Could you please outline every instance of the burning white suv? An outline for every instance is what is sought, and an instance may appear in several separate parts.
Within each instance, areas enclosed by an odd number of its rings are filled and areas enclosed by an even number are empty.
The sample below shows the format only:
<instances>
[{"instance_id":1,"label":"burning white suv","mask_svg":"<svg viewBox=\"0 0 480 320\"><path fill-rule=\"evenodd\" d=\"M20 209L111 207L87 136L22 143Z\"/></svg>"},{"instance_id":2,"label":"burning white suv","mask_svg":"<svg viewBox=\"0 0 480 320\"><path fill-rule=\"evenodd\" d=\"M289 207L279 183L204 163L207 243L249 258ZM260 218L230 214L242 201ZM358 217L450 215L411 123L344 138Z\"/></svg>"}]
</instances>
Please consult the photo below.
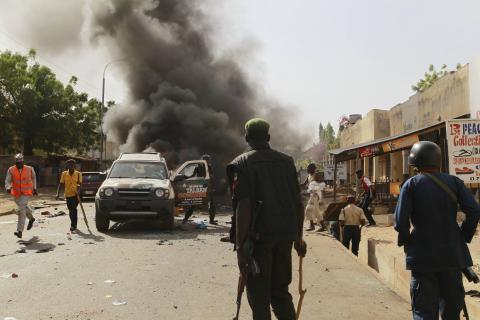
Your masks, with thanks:
<instances>
[{"instance_id":1,"label":"burning white suv","mask_svg":"<svg viewBox=\"0 0 480 320\"><path fill-rule=\"evenodd\" d=\"M206 204L211 190L210 175L207 162L203 160L195 160L184 163L170 177L165 159L158 153L144 153L123 153L112 165L105 180L100 187L95 197L96 221L96 229L101 232L106 232L109 227L110 220L119 222L134 219L150 219L161 220L166 228L170 229L174 227L174 220L175 206L201 206Z\"/></svg>"},{"instance_id":2,"label":"burning white suv","mask_svg":"<svg viewBox=\"0 0 480 320\"><path fill-rule=\"evenodd\" d=\"M96 219L96 229L102 233L108 230L110 220L117 221L123 221L133 219L151 219L162 220L167 228L173 228L174 222L174 216L175 196L171 182L169 178L169 173L165 159L158 153L123 153L112 165L106 178L99 189L95 197Z\"/></svg>"}]
</instances>

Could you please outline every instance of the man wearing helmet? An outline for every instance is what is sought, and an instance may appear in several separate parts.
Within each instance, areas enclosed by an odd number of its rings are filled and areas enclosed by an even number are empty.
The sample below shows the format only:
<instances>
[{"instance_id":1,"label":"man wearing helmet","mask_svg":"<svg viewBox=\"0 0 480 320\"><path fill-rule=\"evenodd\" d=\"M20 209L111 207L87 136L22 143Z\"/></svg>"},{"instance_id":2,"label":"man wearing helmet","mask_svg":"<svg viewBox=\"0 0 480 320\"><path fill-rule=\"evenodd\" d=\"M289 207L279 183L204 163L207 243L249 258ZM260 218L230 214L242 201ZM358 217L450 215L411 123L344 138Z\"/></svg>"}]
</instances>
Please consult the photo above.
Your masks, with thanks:
<instances>
[{"instance_id":1,"label":"man wearing helmet","mask_svg":"<svg viewBox=\"0 0 480 320\"><path fill-rule=\"evenodd\" d=\"M395 213L395 229L398 233L398 246L404 246L407 269L411 270L411 292L413 320L428 319L439 319L439 312L443 320L460 319L460 313L464 304L464 290L462 280L462 271L473 265L467 244L472 240L480 217L480 207L462 181L454 176L440 172L442 155L439 147L435 143L427 141L420 141L413 146L408 160L410 165L418 169L418 174L406 181L401 190ZM457 212L458 204L467 217L460 227L457 222ZM414 228L410 232L411 224Z\"/></svg>"},{"instance_id":2,"label":"man wearing helmet","mask_svg":"<svg viewBox=\"0 0 480 320\"><path fill-rule=\"evenodd\" d=\"M31 229L35 220L33 216L33 209L28 204L29 201L32 195L37 195L37 187L35 170L30 166L24 165L24 156L20 153L15 156L15 165L9 168L6 175L5 186L7 193L12 195L17 206L18 221L17 226L17 231L13 234L19 238L22 238L22 234L25 226L25 221L28 216L29 221L27 226L27 230Z\"/></svg>"}]
</instances>

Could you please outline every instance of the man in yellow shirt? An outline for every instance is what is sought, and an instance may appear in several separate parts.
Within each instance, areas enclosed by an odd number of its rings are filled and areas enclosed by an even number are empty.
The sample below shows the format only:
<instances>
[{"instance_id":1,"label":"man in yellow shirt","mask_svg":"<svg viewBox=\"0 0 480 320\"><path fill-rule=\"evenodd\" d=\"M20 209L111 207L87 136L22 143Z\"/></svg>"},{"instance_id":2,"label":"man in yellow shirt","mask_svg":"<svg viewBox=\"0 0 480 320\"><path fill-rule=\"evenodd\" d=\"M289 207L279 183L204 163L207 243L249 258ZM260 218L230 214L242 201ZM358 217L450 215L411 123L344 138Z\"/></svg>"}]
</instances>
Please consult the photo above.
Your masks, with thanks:
<instances>
[{"instance_id":1,"label":"man in yellow shirt","mask_svg":"<svg viewBox=\"0 0 480 320\"><path fill-rule=\"evenodd\" d=\"M352 253L358 256L359 245L361 238L361 229L360 227L365 225L366 221L366 217L363 210L359 207L354 204L356 198L350 194L347 198L348 205L341 210L339 218L340 223L343 228L343 244L348 250L350 246L350 241L352 244Z\"/></svg>"},{"instance_id":2,"label":"man in yellow shirt","mask_svg":"<svg viewBox=\"0 0 480 320\"><path fill-rule=\"evenodd\" d=\"M67 170L63 172L60 179L60 183L57 189L57 200L59 196L59 191L62 184L64 185L65 189L65 193L64 193L67 205L69 212L71 223L70 231L75 231L77 227L78 216L77 207L79 203L78 199L78 195L79 189L82 183L82 175L80 171L75 170L75 160L71 159L67 161Z\"/></svg>"}]
</instances>

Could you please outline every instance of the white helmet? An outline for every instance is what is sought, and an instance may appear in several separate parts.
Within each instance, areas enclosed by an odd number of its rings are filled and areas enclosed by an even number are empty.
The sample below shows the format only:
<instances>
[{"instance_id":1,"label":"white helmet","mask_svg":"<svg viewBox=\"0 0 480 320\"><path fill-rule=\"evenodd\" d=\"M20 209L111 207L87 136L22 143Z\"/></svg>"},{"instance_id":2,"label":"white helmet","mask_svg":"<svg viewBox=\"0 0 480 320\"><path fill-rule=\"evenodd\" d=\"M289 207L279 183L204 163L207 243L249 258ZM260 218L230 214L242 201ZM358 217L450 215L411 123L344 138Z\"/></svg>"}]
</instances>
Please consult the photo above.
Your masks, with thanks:
<instances>
[{"instance_id":1,"label":"white helmet","mask_svg":"<svg viewBox=\"0 0 480 320\"><path fill-rule=\"evenodd\" d=\"M24 157L22 153L19 153L15 155L15 161L23 161L24 159Z\"/></svg>"}]
</instances>

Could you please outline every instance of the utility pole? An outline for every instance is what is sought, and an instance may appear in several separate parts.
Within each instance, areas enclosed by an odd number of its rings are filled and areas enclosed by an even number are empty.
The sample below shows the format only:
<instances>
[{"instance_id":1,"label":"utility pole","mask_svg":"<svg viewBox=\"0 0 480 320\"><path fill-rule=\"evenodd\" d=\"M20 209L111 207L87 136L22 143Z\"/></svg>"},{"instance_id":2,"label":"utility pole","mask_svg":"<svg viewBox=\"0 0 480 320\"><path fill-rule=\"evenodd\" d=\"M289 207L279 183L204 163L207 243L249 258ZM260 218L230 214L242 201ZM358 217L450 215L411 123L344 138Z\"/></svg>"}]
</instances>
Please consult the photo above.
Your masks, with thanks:
<instances>
[{"instance_id":1,"label":"utility pole","mask_svg":"<svg viewBox=\"0 0 480 320\"><path fill-rule=\"evenodd\" d=\"M122 58L120 59L112 60L106 64L103 71L102 82L102 97L100 115L100 160L106 160L106 138L103 132L103 120L105 104L105 75L108 67L112 64L116 62L125 60L128 58Z\"/></svg>"}]
</instances>

